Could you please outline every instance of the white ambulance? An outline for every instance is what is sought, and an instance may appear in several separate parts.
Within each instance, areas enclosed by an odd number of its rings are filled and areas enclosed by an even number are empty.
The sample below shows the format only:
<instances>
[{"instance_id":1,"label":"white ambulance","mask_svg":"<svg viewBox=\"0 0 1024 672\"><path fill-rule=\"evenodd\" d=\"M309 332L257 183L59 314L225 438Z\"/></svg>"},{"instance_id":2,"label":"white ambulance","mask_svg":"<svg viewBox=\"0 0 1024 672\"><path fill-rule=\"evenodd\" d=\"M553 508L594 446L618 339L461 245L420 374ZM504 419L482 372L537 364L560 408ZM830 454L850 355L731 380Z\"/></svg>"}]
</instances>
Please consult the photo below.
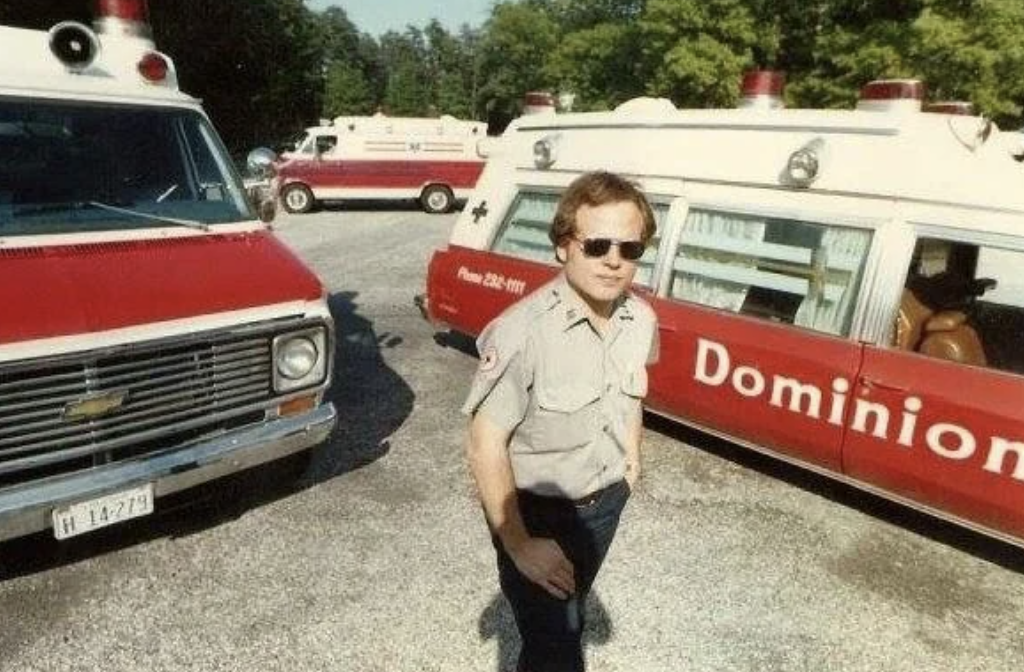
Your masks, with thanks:
<instances>
[{"instance_id":1,"label":"white ambulance","mask_svg":"<svg viewBox=\"0 0 1024 672\"><path fill-rule=\"evenodd\" d=\"M293 213L309 212L320 201L350 199L395 199L416 200L427 213L449 212L456 200L464 200L469 196L484 167L484 160L477 151L478 143L486 138L486 123L460 120L448 115L436 118L393 117L377 114L372 116L335 117L331 125L309 128L296 142L294 151L284 153L277 165L276 189L286 210Z\"/></svg>"},{"instance_id":2,"label":"white ambulance","mask_svg":"<svg viewBox=\"0 0 1024 672\"><path fill-rule=\"evenodd\" d=\"M639 263L636 290L654 306L660 321L661 358L650 373L649 410L1016 544L1024 544L1024 171L1021 133L1006 133L957 105L923 106L923 85L914 81L880 81L865 85L856 111L782 109L779 78L769 72L747 78L745 107L733 110L678 110L667 100L635 99L608 113L524 116L509 127L447 243L430 261L425 307L431 320L473 335L505 307L544 282L559 270L546 234L560 193L581 171L614 170L637 180L654 206L659 231Z\"/></svg>"},{"instance_id":3,"label":"white ambulance","mask_svg":"<svg viewBox=\"0 0 1024 672\"><path fill-rule=\"evenodd\" d=\"M48 32L0 27L0 323L0 541L49 529L60 540L152 512L159 497L306 449L324 440L337 422L335 408L323 398L331 372L335 333L321 283L262 223L199 101L178 91L173 61L153 48L143 0L100 0L96 31L77 23L60 23Z\"/></svg>"}]
</instances>

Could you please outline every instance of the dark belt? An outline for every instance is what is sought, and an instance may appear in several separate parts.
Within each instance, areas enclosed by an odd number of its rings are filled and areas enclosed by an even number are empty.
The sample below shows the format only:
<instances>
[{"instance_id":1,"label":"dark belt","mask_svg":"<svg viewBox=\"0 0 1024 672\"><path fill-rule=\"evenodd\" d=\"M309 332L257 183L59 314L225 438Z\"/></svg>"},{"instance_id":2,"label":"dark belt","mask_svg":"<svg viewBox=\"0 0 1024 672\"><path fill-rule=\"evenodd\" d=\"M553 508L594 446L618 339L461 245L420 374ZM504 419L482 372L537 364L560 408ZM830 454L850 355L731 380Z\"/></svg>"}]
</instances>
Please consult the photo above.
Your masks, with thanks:
<instances>
[{"instance_id":1,"label":"dark belt","mask_svg":"<svg viewBox=\"0 0 1024 672\"><path fill-rule=\"evenodd\" d=\"M585 508L591 506L601 499L606 494L620 487L625 487L626 483L624 479L620 480L578 499L571 500L573 505L579 508Z\"/></svg>"},{"instance_id":2,"label":"dark belt","mask_svg":"<svg viewBox=\"0 0 1024 672\"><path fill-rule=\"evenodd\" d=\"M572 499L564 497L537 494L527 490L517 490L517 496L522 499L528 499L540 505L559 507L573 506L579 508L585 508L593 505L599 501L602 497L620 487L627 487L625 479L621 479L607 486L594 491L578 499Z\"/></svg>"}]
</instances>

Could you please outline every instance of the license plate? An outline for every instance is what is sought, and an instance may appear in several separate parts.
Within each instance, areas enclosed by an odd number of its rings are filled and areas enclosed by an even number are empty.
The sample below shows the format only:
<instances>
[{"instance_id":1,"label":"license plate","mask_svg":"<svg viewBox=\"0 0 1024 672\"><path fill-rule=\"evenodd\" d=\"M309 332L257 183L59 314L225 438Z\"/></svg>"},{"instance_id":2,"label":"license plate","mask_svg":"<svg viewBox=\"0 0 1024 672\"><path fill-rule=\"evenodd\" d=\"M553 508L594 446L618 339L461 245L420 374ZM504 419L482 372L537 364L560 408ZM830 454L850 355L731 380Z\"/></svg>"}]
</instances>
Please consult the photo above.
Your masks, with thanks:
<instances>
[{"instance_id":1,"label":"license plate","mask_svg":"<svg viewBox=\"0 0 1024 672\"><path fill-rule=\"evenodd\" d=\"M64 539L82 534L104 527L149 514L153 512L153 488L151 483L139 487L74 504L67 507L53 510L53 531L57 540Z\"/></svg>"}]
</instances>

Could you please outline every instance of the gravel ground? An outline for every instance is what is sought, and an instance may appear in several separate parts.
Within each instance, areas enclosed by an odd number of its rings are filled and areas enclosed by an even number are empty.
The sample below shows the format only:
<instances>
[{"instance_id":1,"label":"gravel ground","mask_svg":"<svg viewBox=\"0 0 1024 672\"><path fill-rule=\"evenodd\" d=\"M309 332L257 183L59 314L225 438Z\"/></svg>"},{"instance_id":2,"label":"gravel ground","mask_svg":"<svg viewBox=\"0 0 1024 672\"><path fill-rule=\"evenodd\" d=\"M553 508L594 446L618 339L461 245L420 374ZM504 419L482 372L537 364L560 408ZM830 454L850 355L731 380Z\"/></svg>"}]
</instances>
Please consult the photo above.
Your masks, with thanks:
<instances>
[{"instance_id":1,"label":"gravel ground","mask_svg":"<svg viewBox=\"0 0 1024 672\"><path fill-rule=\"evenodd\" d=\"M436 216L366 204L278 218L277 232L326 281L339 331L339 359L332 396L342 424L297 481L294 461L255 471L160 505L155 516L59 544L42 534L0 546L0 671L124 670L257 671L502 671L512 662L518 645L508 610L497 592L492 553L462 454L463 420L456 414L476 361L458 342L438 337L413 306L431 251L443 244L455 215ZM630 503L590 605L589 668L597 672L758 671L1007 671L1024 669L1024 553L653 417L648 422L645 481Z\"/></svg>"}]
</instances>

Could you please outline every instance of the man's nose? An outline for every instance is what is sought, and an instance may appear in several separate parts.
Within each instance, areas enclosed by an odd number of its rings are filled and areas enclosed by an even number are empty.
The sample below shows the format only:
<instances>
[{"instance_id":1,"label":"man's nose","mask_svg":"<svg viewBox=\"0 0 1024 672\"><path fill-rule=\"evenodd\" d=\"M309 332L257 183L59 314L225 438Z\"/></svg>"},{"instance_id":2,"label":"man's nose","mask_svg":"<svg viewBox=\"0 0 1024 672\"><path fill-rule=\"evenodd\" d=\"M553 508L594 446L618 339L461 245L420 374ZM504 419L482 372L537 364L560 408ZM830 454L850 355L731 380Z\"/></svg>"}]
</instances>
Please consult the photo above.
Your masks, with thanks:
<instances>
[{"instance_id":1,"label":"man's nose","mask_svg":"<svg viewBox=\"0 0 1024 672\"><path fill-rule=\"evenodd\" d=\"M606 265L618 268L623 262L620 252L619 246L612 244L607 254L604 255L602 259Z\"/></svg>"}]
</instances>

